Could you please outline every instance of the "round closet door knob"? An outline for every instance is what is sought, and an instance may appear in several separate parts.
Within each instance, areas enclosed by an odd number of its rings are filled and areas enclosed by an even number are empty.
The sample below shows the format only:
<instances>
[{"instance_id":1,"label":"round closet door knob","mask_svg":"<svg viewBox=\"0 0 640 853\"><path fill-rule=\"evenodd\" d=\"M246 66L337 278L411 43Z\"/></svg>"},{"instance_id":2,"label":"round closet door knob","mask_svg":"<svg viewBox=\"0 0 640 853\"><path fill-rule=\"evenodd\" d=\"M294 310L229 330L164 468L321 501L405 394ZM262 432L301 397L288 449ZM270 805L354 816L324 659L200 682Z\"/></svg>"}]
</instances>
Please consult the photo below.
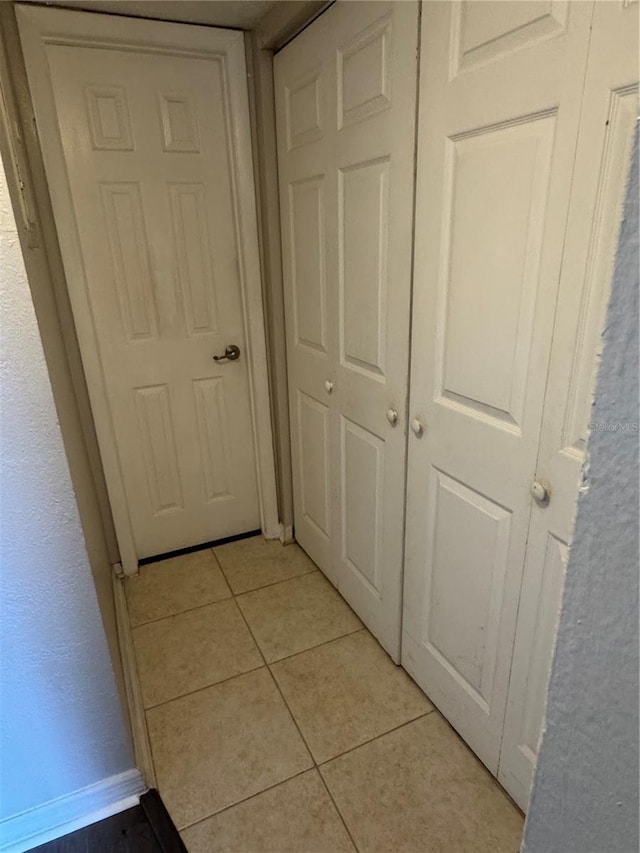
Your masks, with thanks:
<instances>
[{"instance_id":1,"label":"round closet door knob","mask_svg":"<svg viewBox=\"0 0 640 853\"><path fill-rule=\"evenodd\" d=\"M417 418L413 418L411 421L411 428L414 433L417 437L422 437L424 430L424 425L422 421Z\"/></svg>"},{"instance_id":2,"label":"round closet door knob","mask_svg":"<svg viewBox=\"0 0 640 853\"><path fill-rule=\"evenodd\" d=\"M550 491L546 485L540 481L534 480L530 490L533 497L539 505L548 505L550 498Z\"/></svg>"},{"instance_id":3,"label":"round closet door knob","mask_svg":"<svg viewBox=\"0 0 640 853\"><path fill-rule=\"evenodd\" d=\"M333 382L328 380L326 380L324 384L326 390L328 394L331 394L333 390L334 386Z\"/></svg>"},{"instance_id":4,"label":"round closet door knob","mask_svg":"<svg viewBox=\"0 0 640 853\"><path fill-rule=\"evenodd\" d=\"M398 412L392 409L387 409L386 416L389 422L392 426L396 426L398 419Z\"/></svg>"}]
</instances>

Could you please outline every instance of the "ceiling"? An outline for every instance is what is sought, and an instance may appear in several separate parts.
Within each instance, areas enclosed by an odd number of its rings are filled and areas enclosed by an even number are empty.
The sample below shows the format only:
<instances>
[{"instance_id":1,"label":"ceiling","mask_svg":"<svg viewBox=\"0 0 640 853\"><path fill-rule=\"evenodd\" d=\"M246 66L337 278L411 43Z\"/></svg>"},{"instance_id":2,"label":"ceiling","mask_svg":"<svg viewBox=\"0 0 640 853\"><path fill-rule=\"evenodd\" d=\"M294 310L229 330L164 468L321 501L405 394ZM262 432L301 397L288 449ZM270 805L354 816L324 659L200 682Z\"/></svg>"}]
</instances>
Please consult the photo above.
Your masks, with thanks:
<instances>
[{"instance_id":1,"label":"ceiling","mask_svg":"<svg viewBox=\"0 0 640 853\"><path fill-rule=\"evenodd\" d=\"M265 13L277 4L277 0L45 0L44 5L57 6L155 19L242 29L253 29ZM43 0L22 0L25 2L39 2L43 4Z\"/></svg>"}]
</instances>

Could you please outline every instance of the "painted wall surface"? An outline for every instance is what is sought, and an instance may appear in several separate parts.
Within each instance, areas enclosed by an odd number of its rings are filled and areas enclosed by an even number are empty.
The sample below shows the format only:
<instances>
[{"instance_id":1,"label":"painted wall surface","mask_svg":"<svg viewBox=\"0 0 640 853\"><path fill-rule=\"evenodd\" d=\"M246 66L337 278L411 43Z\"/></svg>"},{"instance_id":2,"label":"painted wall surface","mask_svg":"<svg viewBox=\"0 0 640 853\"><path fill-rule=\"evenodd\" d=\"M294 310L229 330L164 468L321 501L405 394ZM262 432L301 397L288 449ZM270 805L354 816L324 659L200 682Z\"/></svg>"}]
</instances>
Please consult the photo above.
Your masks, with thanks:
<instances>
[{"instance_id":1,"label":"painted wall surface","mask_svg":"<svg viewBox=\"0 0 640 853\"><path fill-rule=\"evenodd\" d=\"M35 316L3 172L0 165L0 820L135 767L112 669Z\"/></svg>"},{"instance_id":2,"label":"painted wall surface","mask_svg":"<svg viewBox=\"0 0 640 853\"><path fill-rule=\"evenodd\" d=\"M638 309L638 144L637 137L604 336L604 344L593 406L586 488L579 499L574 541L569 560L562 612L548 698L546 727L538 762L523 848L528 853L637 853L639 846L638 821L639 773L638 653L638 510Z\"/></svg>"},{"instance_id":3,"label":"painted wall surface","mask_svg":"<svg viewBox=\"0 0 640 853\"><path fill-rule=\"evenodd\" d=\"M32 117L32 108L17 28L14 3L0 2L0 86L2 93L0 116L0 152L6 164L13 156L17 159L29 204L30 218L35 221L35 235L28 235L19 217L17 223L25 267L70 472L99 604L122 703L126 708L126 694L118 642L112 580L112 564L120 560L83 369L45 176L40 147ZM7 181L10 196L16 201L18 176L7 169ZM11 145L7 136L7 129L14 128Z\"/></svg>"}]
</instances>

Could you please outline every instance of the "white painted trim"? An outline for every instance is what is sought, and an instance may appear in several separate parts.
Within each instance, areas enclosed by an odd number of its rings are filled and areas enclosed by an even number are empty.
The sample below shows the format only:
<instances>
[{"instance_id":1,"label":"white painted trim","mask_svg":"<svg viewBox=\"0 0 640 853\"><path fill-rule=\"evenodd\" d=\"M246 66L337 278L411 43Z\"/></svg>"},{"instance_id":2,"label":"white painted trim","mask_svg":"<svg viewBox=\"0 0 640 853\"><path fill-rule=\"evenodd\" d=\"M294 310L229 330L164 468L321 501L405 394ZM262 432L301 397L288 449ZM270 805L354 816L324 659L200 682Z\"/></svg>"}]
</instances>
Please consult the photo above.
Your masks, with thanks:
<instances>
[{"instance_id":1,"label":"white painted trim","mask_svg":"<svg viewBox=\"0 0 640 853\"><path fill-rule=\"evenodd\" d=\"M6 819L0 823L0 852L5 853L20 853L106 818L137 805L141 794L145 792L147 788L138 770L132 769L104 779L99 782Z\"/></svg>"},{"instance_id":2,"label":"white painted trim","mask_svg":"<svg viewBox=\"0 0 640 853\"><path fill-rule=\"evenodd\" d=\"M236 231L238 243L242 250L240 271L245 323L245 336L248 357L255 450L256 455L262 532L266 539L278 538L279 525L268 369L258 233L258 225L254 176L244 34L235 32L236 40L227 54L230 79L244 79L244 86L228 86L231 102L230 119L233 135L231 150L235 157L235 168L232 175L237 190L233 196L238 199Z\"/></svg>"},{"instance_id":3,"label":"white painted trim","mask_svg":"<svg viewBox=\"0 0 640 853\"><path fill-rule=\"evenodd\" d=\"M293 533L293 527L280 524L279 537L281 544L285 545L290 544L295 541Z\"/></svg>"},{"instance_id":4,"label":"white painted trim","mask_svg":"<svg viewBox=\"0 0 640 853\"><path fill-rule=\"evenodd\" d=\"M114 566L113 582L114 603L118 638L134 751L136 765L148 787L153 788L157 787L146 717L136 660L124 586L125 580L120 563Z\"/></svg>"},{"instance_id":5,"label":"white painted trim","mask_svg":"<svg viewBox=\"0 0 640 853\"><path fill-rule=\"evenodd\" d=\"M275 105L273 86L273 56L271 51L257 49L255 34L246 34L245 42L248 71L249 89L259 234L259 246L261 253L268 358L276 468L276 481L280 524L293 525L293 484L292 480L286 348L285 337L282 333L285 323L282 273L278 167L276 152Z\"/></svg>"},{"instance_id":6,"label":"white painted trim","mask_svg":"<svg viewBox=\"0 0 640 853\"><path fill-rule=\"evenodd\" d=\"M38 102L34 104L53 207L57 221L70 227L57 229L65 270L118 542L123 570L128 575L137 573L137 558L102 365L98 352L96 331L87 292L85 271L61 142L58 132L54 95L48 68L46 44L130 46L150 52L218 59L224 67L229 101L230 148L234 157L234 181L237 203L235 214L240 253L239 261L259 497L262 531L266 538L277 538L279 534L274 455L261 281L243 33L236 31L33 6L17 6L16 11L30 88L39 92Z\"/></svg>"}]
</instances>

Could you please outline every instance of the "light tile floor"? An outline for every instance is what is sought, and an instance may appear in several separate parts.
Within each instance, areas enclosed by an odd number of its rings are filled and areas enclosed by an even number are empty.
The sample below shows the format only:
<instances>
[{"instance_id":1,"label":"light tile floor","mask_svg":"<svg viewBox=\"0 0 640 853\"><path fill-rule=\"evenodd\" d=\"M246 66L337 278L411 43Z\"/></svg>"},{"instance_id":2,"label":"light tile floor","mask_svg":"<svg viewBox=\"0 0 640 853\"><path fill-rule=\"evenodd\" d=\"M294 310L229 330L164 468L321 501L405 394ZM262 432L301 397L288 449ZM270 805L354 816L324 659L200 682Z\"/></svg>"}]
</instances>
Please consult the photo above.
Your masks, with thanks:
<instances>
[{"instance_id":1,"label":"light tile floor","mask_svg":"<svg viewBox=\"0 0 640 853\"><path fill-rule=\"evenodd\" d=\"M139 575L126 581L127 600L159 791L190 853L421 853L517 853L524 819L503 791L402 669L395 666L340 596L297 545L284 546L255 537L145 566Z\"/></svg>"}]
</instances>

